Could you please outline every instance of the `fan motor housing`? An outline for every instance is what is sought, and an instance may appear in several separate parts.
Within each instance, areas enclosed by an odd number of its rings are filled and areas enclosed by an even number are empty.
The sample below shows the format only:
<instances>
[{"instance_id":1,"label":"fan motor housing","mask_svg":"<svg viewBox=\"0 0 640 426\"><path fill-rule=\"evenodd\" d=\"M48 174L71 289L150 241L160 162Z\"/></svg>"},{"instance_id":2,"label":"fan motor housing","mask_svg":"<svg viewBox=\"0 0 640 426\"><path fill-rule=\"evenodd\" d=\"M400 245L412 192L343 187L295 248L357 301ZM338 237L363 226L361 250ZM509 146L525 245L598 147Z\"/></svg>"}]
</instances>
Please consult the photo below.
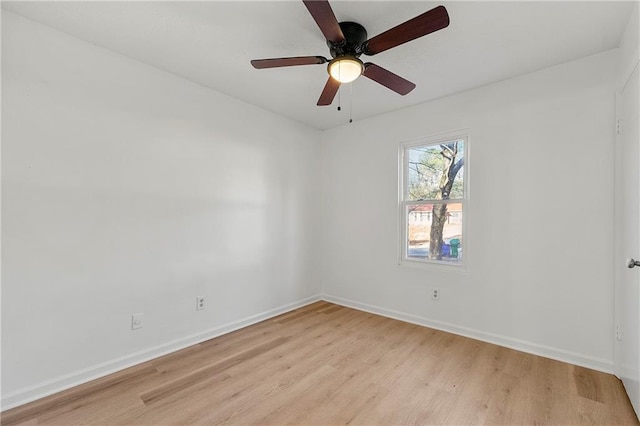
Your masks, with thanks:
<instances>
[{"instance_id":1,"label":"fan motor housing","mask_svg":"<svg viewBox=\"0 0 640 426\"><path fill-rule=\"evenodd\" d=\"M367 39L367 33L365 28L361 25L354 22L347 21L345 22L340 22L339 25L342 31L346 41L343 43L334 43L327 41L331 56L335 58L347 55L358 57L362 54L362 45Z\"/></svg>"}]
</instances>

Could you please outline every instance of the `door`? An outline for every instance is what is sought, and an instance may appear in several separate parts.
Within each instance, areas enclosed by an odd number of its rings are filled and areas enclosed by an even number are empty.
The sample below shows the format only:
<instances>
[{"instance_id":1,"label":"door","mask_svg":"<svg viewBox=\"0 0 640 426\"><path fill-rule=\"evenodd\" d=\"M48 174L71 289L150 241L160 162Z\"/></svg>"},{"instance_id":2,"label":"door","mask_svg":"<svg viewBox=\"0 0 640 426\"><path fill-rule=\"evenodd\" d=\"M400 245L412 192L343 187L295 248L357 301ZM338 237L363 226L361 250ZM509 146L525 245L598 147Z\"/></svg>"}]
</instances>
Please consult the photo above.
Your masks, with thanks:
<instances>
[{"instance_id":1,"label":"door","mask_svg":"<svg viewBox=\"0 0 640 426\"><path fill-rule=\"evenodd\" d=\"M621 92L617 97L617 117L618 121L616 191L617 223L616 232L617 248L615 258L615 318L616 322L615 341L615 373L622 380L636 413L640 417L640 266L630 267L628 259L640 260L640 161L639 102L640 94L638 68L637 65Z\"/></svg>"}]
</instances>

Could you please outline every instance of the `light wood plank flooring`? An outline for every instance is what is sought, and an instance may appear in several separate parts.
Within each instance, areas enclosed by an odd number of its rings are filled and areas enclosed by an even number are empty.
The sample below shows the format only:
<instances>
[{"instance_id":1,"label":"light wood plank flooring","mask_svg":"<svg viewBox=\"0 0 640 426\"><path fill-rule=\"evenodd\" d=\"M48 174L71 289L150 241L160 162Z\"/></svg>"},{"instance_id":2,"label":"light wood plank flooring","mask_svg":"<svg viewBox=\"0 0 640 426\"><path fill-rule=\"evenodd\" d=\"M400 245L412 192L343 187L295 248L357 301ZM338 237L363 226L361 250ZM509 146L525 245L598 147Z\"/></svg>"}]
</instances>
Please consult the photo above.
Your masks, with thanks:
<instances>
[{"instance_id":1,"label":"light wood plank flooring","mask_svg":"<svg viewBox=\"0 0 640 426\"><path fill-rule=\"evenodd\" d=\"M3 413L1 424L47 425L98 424L131 425L247 424L278 425L398 424L577 425L581 424L632 425L639 424L620 382L614 376L486 343L324 302L318 302L280 316Z\"/></svg>"}]
</instances>

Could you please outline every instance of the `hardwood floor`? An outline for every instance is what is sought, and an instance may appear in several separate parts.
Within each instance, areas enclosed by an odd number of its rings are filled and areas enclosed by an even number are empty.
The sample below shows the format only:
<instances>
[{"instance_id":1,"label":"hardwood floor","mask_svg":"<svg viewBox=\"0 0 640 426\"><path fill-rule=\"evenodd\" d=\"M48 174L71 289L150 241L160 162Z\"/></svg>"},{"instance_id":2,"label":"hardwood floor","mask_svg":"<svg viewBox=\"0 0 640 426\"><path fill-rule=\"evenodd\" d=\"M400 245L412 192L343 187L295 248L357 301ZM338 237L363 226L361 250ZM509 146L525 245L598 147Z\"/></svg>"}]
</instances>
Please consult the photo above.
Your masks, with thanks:
<instances>
[{"instance_id":1,"label":"hardwood floor","mask_svg":"<svg viewBox=\"0 0 640 426\"><path fill-rule=\"evenodd\" d=\"M253 424L276 425L399 424L576 425L580 424L639 425L638 421L619 380L611 375L443 332L323 302L318 302L280 316L3 413L0 420L3 425L17 424L32 425L111 424L122 425Z\"/></svg>"}]
</instances>

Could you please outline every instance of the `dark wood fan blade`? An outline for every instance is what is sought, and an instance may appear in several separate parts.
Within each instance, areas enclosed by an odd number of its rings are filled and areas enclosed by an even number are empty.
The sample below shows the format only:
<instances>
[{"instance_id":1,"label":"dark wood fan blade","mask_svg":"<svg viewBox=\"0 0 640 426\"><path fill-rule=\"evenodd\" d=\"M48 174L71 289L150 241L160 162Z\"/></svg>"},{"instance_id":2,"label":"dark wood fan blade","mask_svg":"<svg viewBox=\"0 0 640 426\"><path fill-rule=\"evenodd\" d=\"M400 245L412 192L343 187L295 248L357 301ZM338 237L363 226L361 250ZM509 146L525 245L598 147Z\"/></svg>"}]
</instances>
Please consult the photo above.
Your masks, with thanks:
<instances>
[{"instance_id":1,"label":"dark wood fan blade","mask_svg":"<svg viewBox=\"0 0 640 426\"><path fill-rule=\"evenodd\" d=\"M328 62L327 59L321 56L305 56L301 57L276 58L268 59L251 60L251 63L254 68L259 69L281 67L305 65L311 65L320 64Z\"/></svg>"},{"instance_id":2,"label":"dark wood fan blade","mask_svg":"<svg viewBox=\"0 0 640 426\"><path fill-rule=\"evenodd\" d=\"M449 17L445 6L437 6L437 7L380 34L368 40L363 43L363 52L367 55L373 55L413 40L444 28L449 25Z\"/></svg>"},{"instance_id":3,"label":"dark wood fan blade","mask_svg":"<svg viewBox=\"0 0 640 426\"><path fill-rule=\"evenodd\" d=\"M303 2L314 19L316 23L322 32L326 40L335 43L341 43L346 40L337 20L331 7L327 0L303 0Z\"/></svg>"},{"instance_id":4,"label":"dark wood fan blade","mask_svg":"<svg viewBox=\"0 0 640 426\"><path fill-rule=\"evenodd\" d=\"M320 97L317 103L318 106L326 106L331 104L337 93L341 83L331 77L329 77Z\"/></svg>"},{"instance_id":5,"label":"dark wood fan blade","mask_svg":"<svg viewBox=\"0 0 640 426\"><path fill-rule=\"evenodd\" d=\"M401 95L405 95L412 91L416 86L415 84L381 67L372 63L364 63L365 69L363 75L366 77L392 90Z\"/></svg>"}]
</instances>

